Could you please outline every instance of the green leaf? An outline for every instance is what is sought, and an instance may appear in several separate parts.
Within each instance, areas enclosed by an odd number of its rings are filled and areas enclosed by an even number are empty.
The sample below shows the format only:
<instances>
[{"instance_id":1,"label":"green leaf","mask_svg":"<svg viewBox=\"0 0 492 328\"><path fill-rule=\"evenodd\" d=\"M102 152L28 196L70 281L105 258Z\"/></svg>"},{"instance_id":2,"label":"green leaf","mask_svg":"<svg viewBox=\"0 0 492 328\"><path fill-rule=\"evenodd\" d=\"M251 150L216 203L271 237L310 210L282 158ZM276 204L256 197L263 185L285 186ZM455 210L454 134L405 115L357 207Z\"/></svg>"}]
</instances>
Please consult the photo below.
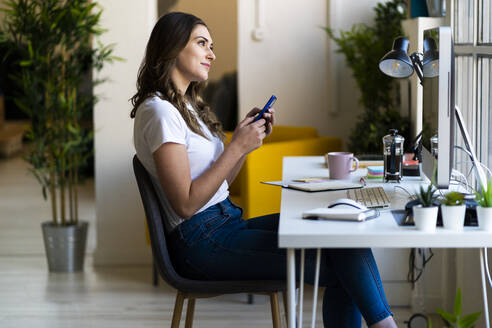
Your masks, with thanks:
<instances>
[{"instance_id":1,"label":"green leaf","mask_svg":"<svg viewBox=\"0 0 492 328\"><path fill-rule=\"evenodd\" d=\"M461 289L459 288L458 287L457 292L455 297L454 308L454 314L459 317L460 315L461 317L462 309L462 304Z\"/></svg>"},{"instance_id":2,"label":"green leaf","mask_svg":"<svg viewBox=\"0 0 492 328\"><path fill-rule=\"evenodd\" d=\"M441 309L437 309L436 312L445 320L450 323L456 323L457 321L457 317L453 314L446 312L445 311Z\"/></svg>"},{"instance_id":3,"label":"green leaf","mask_svg":"<svg viewBox=\"0 0 492 328\"><path fill-rule=\"evenodd\" d=\"M31 60L23 60L19 62L20 66L23 67L31 66L32 62Z\"/></svg>"},{"instance_id":4,"label":"green leaf","mask_svg":"<svg viewBox=\"0 0 492 328\"><path fill-rule=\"evenodd\" d=\"M481 312L477 312L465 316L465 317L459 319L458 323L461 327L466 328L474 327L473 326L473 324L477 321L481 314Z\"/></svg>"},{"instance_id":5,"label":"green leaf","mask_svg":"<svg viewBox=\"0 0 492 328\"><path fill-rule=\"evenodd\" d=\"M462 205L464 202L464 195L461 193L453 191L451 191L444 195L444 200L443 198L442 203L448 206L455 206Z\"/></svg>"},{"instance_id":6,"label":"green leaf","mask_svg":"<svg viewBox=\"0 0 492 328\"><path fill-rule=\"evenodd\" d=\"M31 40L28 40L28 50L30 58L33 58L34 56L34 54L32 46Z\"/></svg>"}]
</instances>

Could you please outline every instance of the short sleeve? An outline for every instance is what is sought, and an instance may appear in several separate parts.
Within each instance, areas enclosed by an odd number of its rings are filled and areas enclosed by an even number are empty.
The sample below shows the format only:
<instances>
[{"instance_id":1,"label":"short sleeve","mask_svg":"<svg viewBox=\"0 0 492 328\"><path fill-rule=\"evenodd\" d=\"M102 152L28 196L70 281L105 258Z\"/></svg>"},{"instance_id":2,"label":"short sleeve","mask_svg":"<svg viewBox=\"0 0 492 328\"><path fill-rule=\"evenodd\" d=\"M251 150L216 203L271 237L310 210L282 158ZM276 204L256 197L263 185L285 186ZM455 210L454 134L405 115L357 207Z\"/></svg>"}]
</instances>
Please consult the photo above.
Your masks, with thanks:
<instances>
[{"instance_id":1,"label":"short sleeve","mask_svg":"<svg viewBox=\"0 0 492 328\"><path fill-rule=\"evenodd\" d=\"M187 126L177 109L171 104L158 98L154 98L153 100L146 104L144 119L145 119L144 138L152 154L163 144L169 142L187 145L186 144Z\"/></svg>"}]
</instances>

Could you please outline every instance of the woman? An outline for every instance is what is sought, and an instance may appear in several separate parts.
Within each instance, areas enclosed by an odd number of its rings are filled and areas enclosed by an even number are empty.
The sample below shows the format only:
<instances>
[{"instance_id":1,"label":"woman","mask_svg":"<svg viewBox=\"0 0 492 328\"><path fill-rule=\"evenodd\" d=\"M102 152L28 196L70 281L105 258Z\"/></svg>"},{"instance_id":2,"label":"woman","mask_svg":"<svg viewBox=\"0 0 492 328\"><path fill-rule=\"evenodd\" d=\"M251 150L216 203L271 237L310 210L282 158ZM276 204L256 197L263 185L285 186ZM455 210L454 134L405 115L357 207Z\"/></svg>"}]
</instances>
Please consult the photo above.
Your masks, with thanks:
<instances>
[{"instance_id":1,"label":"woman","mask_svg":"<svg viewBox=\"0 0 492 328\"><path fill-rule=\"evenodd\" d=\"M174 264L181 275L194 279L235 280L286 279L286 251L277 247L279 214L246 220L242 220L242 210L229 200L228 188L238 173L247 154L261 146L263 139L271 133L274 122L274 109L264 114L262 119L252 122L259 109L253 108L238 125L228 146L224 149L221 127L209 108L198 96L200 83L206 81L214 58L212 38L204 22L193 15L175 12L161 17L152 31L138 76L136 94L132 97L134 125L134 141L138 157L152 177L168 219L166 223ZM326 327L360 327L362 314L370 327L396 327L386 300L374 258L370 249L327 249L322 252L320 285L326 287L323 302L323 320ZM309 250L306 255L306 281L313 283L315 254Z\"/></svg>"}]
</instances>

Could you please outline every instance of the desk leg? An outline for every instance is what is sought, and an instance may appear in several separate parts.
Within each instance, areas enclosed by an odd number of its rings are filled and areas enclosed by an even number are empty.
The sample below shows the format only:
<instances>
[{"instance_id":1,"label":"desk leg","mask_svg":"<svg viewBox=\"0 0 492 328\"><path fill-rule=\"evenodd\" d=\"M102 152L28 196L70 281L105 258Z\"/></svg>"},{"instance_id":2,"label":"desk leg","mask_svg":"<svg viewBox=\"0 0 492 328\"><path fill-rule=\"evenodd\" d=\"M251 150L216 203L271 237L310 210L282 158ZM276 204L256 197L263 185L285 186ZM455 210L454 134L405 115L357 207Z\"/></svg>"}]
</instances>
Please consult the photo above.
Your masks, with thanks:
<instances>
[{"instance_id":1,"label":"desk leg","mask_svg":"<svg viewBox=\"0 0 492 328\"><path fill-rule=\"evenodd\" d=\"M480 259L481 273L483 294L484 312L485 318L486 328L490 328L489 319L488 303L487 294L487 283L485 275L484 261L485 261L484 253L484 249L480 247Z\"/></svg>"},{"instance_id":2,"label":"desk leg","mask_svg":"<svg viewBox=\"0 0 492 328\"><path fill-rule=\"evenodd\" d=\"M287 287L288 309L288 328L295 328L295 317L296 313L295 304L295 285L296 287L295 280L295 249L289 248L287 250Z\"/></svg>"},{"instance_id":3,"label":"desk leg","mask_svg":"<svg viewBox=\"0 0 492 328\"><path fill-rule=\"evenodd\" d=\"M312 316L311 327L313 328L315 327L316 313L317 303L318 293L318 289L320 270L320 259L321 249L318 248L317 251L316 262L315 275L315 279L313 289L313 305Z\"/></svg>"},{"instance_id":4,"label":"desk leg","mask_svg":"<svg viewBox=\"0 0 492 328\"><path fill-rule=\"evenodd\" d=\"M298 303L299 301L299 308L298 321L297 328L302 328L303 312L303 302L304 282L304 278L305 258L305 250L301 249L300 270L300 289Z\"/></svg>"}]
</instances>

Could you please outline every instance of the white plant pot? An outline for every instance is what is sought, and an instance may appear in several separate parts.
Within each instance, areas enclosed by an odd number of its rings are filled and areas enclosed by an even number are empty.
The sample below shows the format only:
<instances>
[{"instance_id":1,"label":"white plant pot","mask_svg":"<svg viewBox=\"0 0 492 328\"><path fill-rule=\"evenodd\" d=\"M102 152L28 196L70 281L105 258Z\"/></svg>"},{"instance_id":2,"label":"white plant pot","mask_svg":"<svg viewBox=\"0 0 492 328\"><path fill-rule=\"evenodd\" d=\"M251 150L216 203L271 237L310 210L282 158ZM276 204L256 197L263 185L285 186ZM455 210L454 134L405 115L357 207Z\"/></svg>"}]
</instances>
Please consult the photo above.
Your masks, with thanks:
<instances>
[{"instance_id":1,"label":"white plant pot","mask_svg":"<svg viewBox=\"0 0 492 328\"><path fill-rule=\"evenodd\" d=\"M426 207L421 206L423 205L418 205L413 207L413 213L415 225L417 229L426 232L435 232L437 223L438 206Z\"/></svg>"},{"instance_id":2,"label":"white plant pot","mask_svg":"<svg viewBox=\"0 0 492 328\"><path fill-rule=\"evenodd\" d=\"M465 214L466 209L466 205L450 206L442 204L441 207L441 212L443 221L443 225L444 229L456 231L461 231L463 230Z\"/></svg>"},{"instance_id":3,"label":"white plant pot","mask_svg":"<svg viewBox=\"0 0 492 328\"><path fill-rule=\"evenodd\" d=\"M476 208L479 227L482 230L488 231L492 231L492 207L487 207L477 206Z\"/></svg>"}]
</instances>

